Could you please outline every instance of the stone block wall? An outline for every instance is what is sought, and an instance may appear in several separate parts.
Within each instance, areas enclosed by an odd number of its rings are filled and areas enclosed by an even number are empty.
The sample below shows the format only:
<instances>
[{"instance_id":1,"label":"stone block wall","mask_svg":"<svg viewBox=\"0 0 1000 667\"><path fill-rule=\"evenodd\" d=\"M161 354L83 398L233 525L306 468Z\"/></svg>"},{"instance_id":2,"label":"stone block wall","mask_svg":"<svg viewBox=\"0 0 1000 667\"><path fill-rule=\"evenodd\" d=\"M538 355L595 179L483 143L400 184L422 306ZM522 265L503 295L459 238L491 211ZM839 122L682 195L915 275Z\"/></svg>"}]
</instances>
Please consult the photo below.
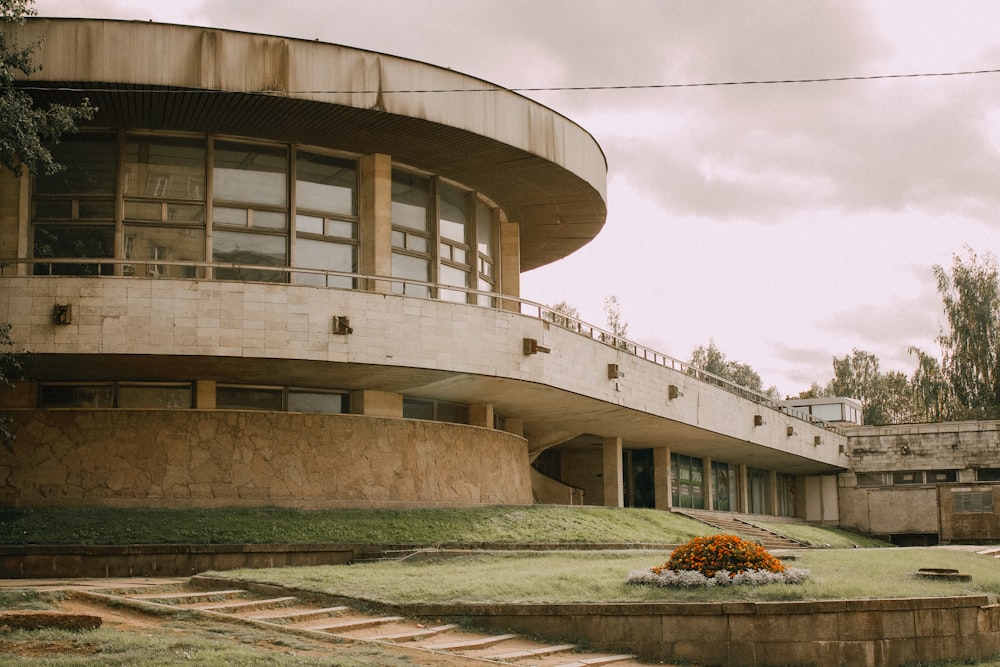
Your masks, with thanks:
<instances>
[{"instance_id":1,"label":"stone block wall","mask_svg":"<svg viewBox=\"0 0 1000 667\"><path fill-rule=\"evenodd\" d=\"M586 641L595 648L635 652L644 658L683 663L745 667L787 665L895 667L901 665L952 660L984 660L1000 650L1000 608L983 595L945 598L918 598L875 600L836 600L801 602L654 603L531 605L406 605L400 611L422 617L463 617L485 627L533 633L554 641Z\"/></svg>"},{"instance_id":2,"label":"stone block wall","mask_svg":"<svg viewBox=\"0 0 1000 667\"><path fill-rule=\"evenodd\" d=\"M0 507L115 506L180 507L273 506L313 508L364 506L435 506L489 504L532 504L526 442L520 437L490 429L445 423L360 416L239 411L115 410L21 410L6 412L14 417L16 440L0 449Z\"/></svg>"}]
</instances>

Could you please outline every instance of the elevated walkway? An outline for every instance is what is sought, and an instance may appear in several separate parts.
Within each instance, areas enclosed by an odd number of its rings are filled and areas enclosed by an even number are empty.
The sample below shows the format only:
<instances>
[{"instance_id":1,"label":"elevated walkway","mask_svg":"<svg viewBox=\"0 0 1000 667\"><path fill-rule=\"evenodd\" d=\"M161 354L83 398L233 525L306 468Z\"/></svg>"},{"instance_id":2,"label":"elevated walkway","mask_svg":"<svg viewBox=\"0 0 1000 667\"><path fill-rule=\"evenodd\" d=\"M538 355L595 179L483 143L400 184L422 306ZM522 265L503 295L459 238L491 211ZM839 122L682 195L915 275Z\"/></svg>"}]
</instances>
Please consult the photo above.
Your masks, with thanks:
<instances>
[{"instance_id":1,"label":"elevated walkway","mask_svg":"<svg viewBox=\"0 0 1000 667\"><path fill-rule=\"evenodd\" d=\"M761 527L751 522L751 517L747 515L736 515L731 513L688 509L673 509L674 512L708 525L712 526L726 533L738 535L760 544L767 550L798 549L808 548L808 546L789 537Z\"/></svg>"}]
</instances>

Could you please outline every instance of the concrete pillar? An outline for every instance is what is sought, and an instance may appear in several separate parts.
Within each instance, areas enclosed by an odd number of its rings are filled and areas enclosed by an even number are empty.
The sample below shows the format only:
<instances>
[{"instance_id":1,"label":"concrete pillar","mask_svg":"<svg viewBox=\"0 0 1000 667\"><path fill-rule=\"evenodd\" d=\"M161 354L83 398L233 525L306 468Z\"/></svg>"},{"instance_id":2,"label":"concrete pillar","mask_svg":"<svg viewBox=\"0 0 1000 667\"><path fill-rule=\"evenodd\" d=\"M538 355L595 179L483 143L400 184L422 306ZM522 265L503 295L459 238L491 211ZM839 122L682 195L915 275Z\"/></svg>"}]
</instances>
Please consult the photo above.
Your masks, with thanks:
<instances>
[{"instance_id":1,"label":"concrete pillar","mask_svg":"<svg viewBox=\"0 0 1000 667\"><path fill-rule=\"evenodd\" d=\"M624 507L624 492L622 462L622 437L610 437L603 440L603 474L604 506L611 507Z\"/></svg>"},{"instance_id":2,"label":"concrete pillar","mask_svg":"<svg viewBox=\"0 0 1000 667\"><path fill-rule=\"evenodd\" d=\"M195 401L194 399L195 408L199 409L212 410L216 409L216 382L213 380L199 380L195 382Z\"/></svg>"},{"instance_id":3,"label":"concrete pillar","mask_svg":"<svg viewBox=\"0 0 1000 667\"><path fill-rule=\"evenodd\" d=\"M749 506L749 488L747 471L748 467L746 464L739 464L737 467L737 481L738 486L737 493L737 507L733 510L743 513L747 513Z\"/></svg>"},{"instance_id":4,"label":"concrete pillar","mask_svg":"<svg viewBox=\"0 0 1000 667\"><path fill-rule=\"evenodd\" d=\"M669 511L672 505L671 470L671 464L670 449L666 447L653 447L654 494L654 509Z\"/></svg>"},{"instance_id":5,"label":"concrete pillar","mask_svg":"<svg viewBox=\"0 0 1000 667\"><path fill-rule=\"evenodd\" d=\"M392 178L391 156L383 154L372 154L361 157L360 170L359 215L360 225L359 272L374 275L391 276L392 272L391 200ZM386 294L391 293L391 283L386 281L369 281L373 284L358 287L371 291Z\"/></svg>"},{"instance_id":6,"label":"concrete pillar","mask_svg":"<svg viewBox=\"0 0 1000 667\"><path fill-rule=\"evenodd\" d=\"M518 223L502 222L500 226L500 293L520 297L520 228ZM520 312L520 304L513 301L501 301L501 307L506 310Z\"/></svg>"},{"instance_id":7,"label":"concrete pillar","mask_svg":"<svg viewBox=\"0 0 1000 667\"><path fill-rule=\"evenodd\" d=\"M494 412L492 404L469 405L469 425L493 429L494 423Z\"/></svg>"},{"instance_id":8,"label":"concrete pillar","mask_svg":"<svg viewBox=\"0 0 1000 667\"><path fill-rule=\"evenodd\" d=\"M779 514L778 491L779 493L778 482L778 475L776 471L772 470L769 473L769 513L776 516Z\"/></svg>"},{"instance_id":9,"label":"concrete pillar","mask_svg":"<svg viewBox=\"0 0 1000 667\"><path fill-rule=\"evenodd\" d=\"M703 492L705 501L704 504L706 510L715 510L714 489L714 482L712 476L712 460L709 456L702 459L703 467Z\"/></svg>"},{"instance_id":10,"label":"concrete pillar","mask_svg":"<svg viewBox=\"0 0 1000 667\"><path fill-rule=\"evenodd\" d=\"M351 392L351 414L381 417L399 418L403 416L403 394L370 390L359 390Z\"/></svg>"}]
</instances>

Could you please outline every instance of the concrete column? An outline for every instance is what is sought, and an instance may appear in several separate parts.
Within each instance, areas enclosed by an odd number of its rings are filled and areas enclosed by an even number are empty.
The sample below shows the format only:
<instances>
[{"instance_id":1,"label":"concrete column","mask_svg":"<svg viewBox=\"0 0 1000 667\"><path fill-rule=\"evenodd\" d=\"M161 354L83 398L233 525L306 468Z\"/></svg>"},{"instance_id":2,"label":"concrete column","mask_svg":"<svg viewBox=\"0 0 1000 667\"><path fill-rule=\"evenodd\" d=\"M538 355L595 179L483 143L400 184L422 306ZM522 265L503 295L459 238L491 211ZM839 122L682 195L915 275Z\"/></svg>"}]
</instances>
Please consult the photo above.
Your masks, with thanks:
<instances>
[{"instance_id":1,"label":"concrete column","mask_svg":"<svg viewBox=\"0 0 1000 667\"><path fill-rule=\"evenodd\" d=\"M624 507L624 492L622 462L622 437L610 437L603 440L603 474L604 506L611 507Z\"/></svg>"},{"instance_id":2,"label":"concrete column","mask_svg":"<svg viewBox=\"0 0 1000 667\"><path fill-rule=\"evenodd\" d=\"M653 447L654 496L654 509L669 511L672 506L671 462L670 449L666 447Z\"/></svg>"},{"instance_id":3,"label":"concrete column","mask_svg":"<svg viewBox=\"0 0 1000 667\"><path fill-rule=\"evenodd\" d=\"M493 429L494 423L494 412L492 404L469 405L469 425Z\"/></svg>"},{"instance_id":4,"label":"concrete column","mask_svg":"<svg viewBox=\"0 0 1000 667\"><path fill-rule=\"evenodd\" d=\"M500 226L500 293L513 296L520 296L520 228L518 223L502 222ZM501 301L501 308L515 312L521 311L518 303L513 301Z\"/></svg>"},{"instance_id":5,"label":"concrete column","mask_svg":"<svg viewBox=\"0 0 1000 667\"><path fill-rule=\"evenodd\" d=\"M748 467L746 464L739 464L737 467L737 478L736 483L738 484L737 495L737 507L733 510L743 513L747 513L749 506L749 488L747 471Z\"/></svg>"},{"instance_id":6,"label":"concrete column","mask_svg":"<svg viewBox=\"0 0 1000 667\"><path fill-rule=\"evenodd\" d=\"M213 380L199 380L195 382L195 395L194 399L195 408L210 410L216 409L216 382Z\"/></svg>"},{"instance_id":7,"label":"concrete column","mask_svg":"<svg viewBox=\"0 0 1000 667\"><path fill-rule=\"evenodd\" d=\"M708 457L702 458L703 468L703 492L705 500L705 510L714 510L714 482L712 476L712 459Z\"/></svg>"},{"instance_id":8,"label":"concrete column","mask_svg":"<svg viewBox=\"0 0 1000 667\"><path fill-rule=\"evenodd\" d=\"M359 217L360 221L359 238L360 242L359 255L359 273L390 276L392 271L391 262L391 248L392 244L391 229L391 201L392 173L391 156L383 154L373 154L361 157L360 168ZM373 284L359 286L374 292L387 294L391 292L391 283L384 281L369 281Z\"/></svg>"},{"instance_id":9,"label":"concrete column","mask_svg":"<svg viewBox=\"0 0 1000 667\"><path fill-rule=\"evenodd\" d=\"M351 413L361 415L380 417L398 418L403 416L403 394L370 390L359 390L351 392Z\"/></svg>"},{"instance_id":10,"label":"concrete column","mask_svg":"<svg viewBox=\"0 0 1000 667\"><path fill-rule=\"evenodd\" d=\"M776 516L779 514L778 491L778 476L776 471L772 470L769 473L769 513Z\"/></svg>"}]
</instances>

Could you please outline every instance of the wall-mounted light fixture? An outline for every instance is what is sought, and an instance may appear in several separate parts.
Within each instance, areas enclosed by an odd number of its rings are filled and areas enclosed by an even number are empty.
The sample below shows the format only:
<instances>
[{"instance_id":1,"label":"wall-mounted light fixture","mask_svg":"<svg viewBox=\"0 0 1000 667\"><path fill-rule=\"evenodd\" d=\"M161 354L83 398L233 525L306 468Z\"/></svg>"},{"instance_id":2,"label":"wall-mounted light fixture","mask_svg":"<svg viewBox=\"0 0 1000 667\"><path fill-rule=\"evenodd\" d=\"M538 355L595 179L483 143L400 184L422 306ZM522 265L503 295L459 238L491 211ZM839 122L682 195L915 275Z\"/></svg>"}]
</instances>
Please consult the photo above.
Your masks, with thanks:
<instances>
[{"instance_id":1,"label":"wall-mounted light fixture","mask_svg":"<svg viewBox=\"0 0 1000 667\"><path fill-rule=\"evenodd\" d=\"M910 446L903 444L900 449L900 453L904 455L909 455L911 451L909 447Z\"/></svg>"},{"instance_id":2,"label":"wall-mounted light fixture","mask_svg":"<svg viewBox=\"0 0 1000 667\"><path fill-rule=\"evenodd\" d=\"M795 430L793 426L789 425L786 429L786 436L791 437L795 435Z\"/></svg>"},{"instance_id":3,"label":"wall-mounted light fixture","mask_svg":"<svg viewBox=\"0 0 1000 667\"><path fill-rule=\"evenodd\" d=\"M538 353L550 353L551 349L538 344L537 339L531 338L523 338L523 355L532 355Z\"/></svg>"},{"instance_id":4,"label":"wall-mounted light fixture","mask_svg":"<svg viewBox=\"0 0 1000 667\"><path fill-rule=\"evenodd\" d=\"M616 379L625 377L625 373L620 369L618 364L610 363L607 367L608 379Z\"/></svg>"},{"instance_id":5,"label":"wall-mounted light fixture","mask_svg":"<svg viewBox=\"0 0 1000 667\"><path fill-rule=\"evenodd\" d=\"M819 446L822 444L821 437L819 436L815 436L814 439L814 446Z\"/></svg>"},{"instance_id":6,"label":"wall-mounted light fixture","mask_svg":"<svg viewBox=\"0 0 1000 667\"><path fill-rule=\"evenodd\" d=\"M669 384L667 390L667 396L668 400L673 400L677 399L680 395L679 389L677 385Z\"/></svg>"},{"instance_id":7,"label":"wall-mounted light fixture","mask_svg":"<svg viewBox=\"0 0 1000 667\"><path fill-rule=\"evenodd\" d=\"M57 304L53 306L52 317L52 323L56 325L67 325L72 323L72 304Z\"/></svg>"},{"instance_id":8,"label":"wall-mounted light fixture","mask_svg":"<svg viewBox=\"0 0 1000 667\"><path fill-rule=\"evenodd\" d=\"M753 425L756 427L763 426L764 422L763 415L757 414L759 415L754 415Z\"/></svg>"},{"instance_id":9,"label":"wall-mounted light fixture","mask_svg":"<svg viewBox=\"0 0 1000 667\"><path fill-rule=\"evenodd\" d=\"M338 335L348 335L354 332L350 326L349 316L333 316L332 323L332 333Z\"/></svg>"}]
</instances>

